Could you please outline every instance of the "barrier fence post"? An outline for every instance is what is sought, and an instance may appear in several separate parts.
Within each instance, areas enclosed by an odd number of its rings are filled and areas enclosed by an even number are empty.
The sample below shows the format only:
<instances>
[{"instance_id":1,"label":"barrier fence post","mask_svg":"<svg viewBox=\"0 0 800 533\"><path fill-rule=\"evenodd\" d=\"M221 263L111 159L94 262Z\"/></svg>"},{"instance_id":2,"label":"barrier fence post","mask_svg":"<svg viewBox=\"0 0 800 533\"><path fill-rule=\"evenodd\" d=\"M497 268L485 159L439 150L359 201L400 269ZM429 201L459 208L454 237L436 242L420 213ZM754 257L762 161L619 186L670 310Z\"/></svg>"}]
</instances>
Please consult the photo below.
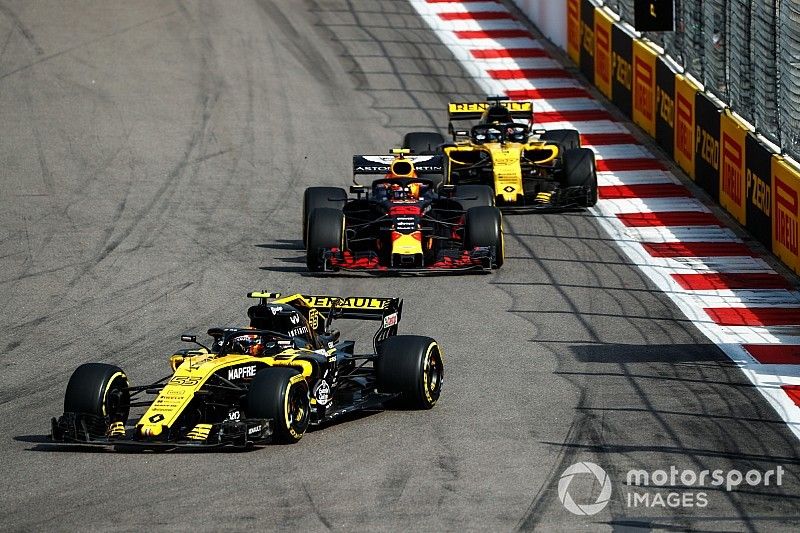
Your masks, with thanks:
<instances>
[{"instance_id":1,"label":"barrier fence post","mask_svg":"<svg viewBox=\"0 0 800 533\"><path fill-rule=\"evenodd\" d=\"M800 227L800 171L780 156L774 155L772 159L772 185L773 237L772 250L775 255L796 272L800 273L800 259L798 251L798 231Z\"/></svg>"},{"instance_id":2,"label":"barrier fence post","mask_svg":"<svg viewBox=\"0 0 800 533\"><path fill-rule=\"evenodd\" d=\"M733 115L729 109L724 109L720 119L720 185L719 198L721 206L727 210L742 225L746 225L745 186L745 138L749 128Z\"/></svg>"},{"instance_id":3,"label":"barrier fence post","mask_svg":"<svg viewBox=\"0 0 800 533\"><path fill-rule=\"evenodd\" d=\"M612 28L612 101L627 117L631 117L632 111L632 84L633 36L618 24L614 24Z\"/></svg>"},{"instance_id":4,"label":"barrier fence post","mask_svg":"<svg viewBox=\"0 0 800 533\"><path fill-rule=\"evenodd\" d=\"M567 52L569 56L576 65L580 66L581 50L581 0L567 0L566 6L567 10Z\"/></svg>"},{"instance_id":5,"label":"barrier fence post","mask_svg":"<svg viewBox=\"0 0 800 533\"><path fill-rule=\"evenodd\" d=\"M773 245L772 238L772 151L751 132L745 136L745 168L746 196L745 220L747 230L766 247L771 250Z\"/></svg>"},{"instance_id":6,"label":"barrier fence post","mask_svg":"<svg viewBox=\"0 0 800 533\"><path fill-rule=\"evenodd\" d=\"M674 147L674 158L678 165L688 174L691 179L695 180L695 102L695 97L698 91L697 85L683 75L676 75L674 97L675 104Z\"/></svg>"},{"instance_id":7,"label":"barrier fence post","mask_svg":"<svg viewBox=\"0 0 800 533\"><path fill-rule=\"evenodd\" d=\"M636 39L633 44L633 98L632 115L633 121L648 133L651 137L655 137L655 100L656 78L656 61L657 53L648 42Z\"/></svg>"},{"instance_id":8,"label":"barrier fence post","mask_svg":"<svg viewBox=\"0 0 800 533\"><path fill-rule=\"evenodd\" d=\"M713 197L714 201L719 201L720 123L721 108L703 92L696 92L695 97L695 182Z\"/></svg>"},{"instance_id":9,"label":"barrier fence post","mask_svg":"<svg viewBox=\"0 0 800 533\"><path fill-rule=\"evenodd\" d=\"M612 99L612 48L611 37L613 20L609 14L602 8L595 9L594 22L595 49L594 60L594 82L598 89L608 98Z\"/></svg>"},{"instance_id":10,"label":"barrier fence post","mask_svg":"<svg viewBox=\"0 0 800 533\"><path fill-rule=\"evenodd\" d=\"M656 61L655 129L655 138L657 142L670 158L674 158L675 118L675 73L663 57L659 57Z\"/></svg>"},{"instance_id":11,"label":"barrier fence post","mask_svg":"<svg viewBox=\"0 0 800 533\"><path fill-rule=\"evenodd\" d=\"M595 7L591 0L582 0L580 12L581 22L581 31L580 70L590 83L594 84L594 56L595 50L594 21Z\"/></svg>"}]
</instances>

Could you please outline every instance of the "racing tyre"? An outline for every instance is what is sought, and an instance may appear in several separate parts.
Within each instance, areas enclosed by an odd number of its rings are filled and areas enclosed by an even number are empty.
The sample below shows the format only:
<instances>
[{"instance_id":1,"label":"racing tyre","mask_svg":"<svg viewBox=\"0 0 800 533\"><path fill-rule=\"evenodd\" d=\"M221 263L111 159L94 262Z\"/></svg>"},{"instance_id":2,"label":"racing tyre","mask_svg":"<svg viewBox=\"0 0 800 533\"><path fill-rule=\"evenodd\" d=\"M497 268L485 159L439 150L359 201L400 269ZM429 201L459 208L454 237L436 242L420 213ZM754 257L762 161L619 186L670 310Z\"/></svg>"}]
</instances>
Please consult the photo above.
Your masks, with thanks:
<instances>
[{"instance_id":1,"label":"racing tyre","mask_svg":"<svg viewBox=\"0 0 800 533\"><path fill-rule=\"evenodd\" d=\"M540 140L559 145L559 152L562 154L569 150L581 147L580 140L580 135L578 131L573 129L559 129L555 130L549 130L545 132L540 136Z\"/></svg>"},{"instance_id":2,"label":"racing tyre","mask_svg":"<svg viewBox=\"0 0 800 533\"><path fill-rule=\"evenodd\" d=\"M308 427L310 419L310 404L308 384L298 370L291 368L273 367L258 372L251 383L247 395L247 417L252 418L261 418L273 420L273 441L280 443L293 443L300 440Z\"/></svg>"},{"instance_id":3,"label":"racing tyre","mask_svg":"<svg viewBox=\"0 0 800 533\"><path fill-rule=\"evenodd\" d=\"M329 208L342 209L348 198L347 193L344 189L336 187L310 187L305 190L304 194L302 212L302 228L303 234L302 236L304 247L307 243L307 234L308 220L311 213L314 209L324 207Z\"/></svg>"},{"instance_id":4,"label":"racing tyre","mask_svg":"<svg viewBox=\"0 0 800 533\"><path fill-rule=\"evenodd\" d=\"M467 248L492 246L495 250L495 256L492 267L497 268L503 265L504 259L504 243L502 225L502 218L500 210L495 207L481 206L472 208L467 211L465 225L465 244Z\"/></svg>"},{"instance_id":5,"label":"racing tyre","mask_svg":"<svg viewBox=\"0 0 800 533\"><path fill-rule=\"evenodd\" d=\"M411 132L404 135L402 147L411 150L412 154L419 155L435 154L439 152L438 147L446 142L444 138L441 134L435 132Z\"/></svg>"},{"instance_id":6,"label":"racing tyre","mask_svg":"<svg viewBox=\"0 0 800 533\"><path fill-rule=\"evenodd\" d=\"M344 239L345 219L342 210L327 208L318 208L310 213L308 227L308 235L306 249L306 263L310 272L322 272L325 267L322 255L323 250L335 249L344 250Z\"/></svg>"},{"instance_id":7,"label":"racing tyre","mask_svg":"<svg viewBox=\"0 0 800 533\"><path fill-rule=\"evenodd\" d=\"M442 352L436 341L428 337L412 335L396 335L388 338L380 343L377 348L378 356L375 361L375 367L378 386L381 392L399 393L401 401L411 407L419 409L429 409L434 406L440 395L443 378L443 361Z\"/></svg>"},{"instance_id":8,"label":"racing tyre","mask_svg":"<svg viewBox=\"0 0 800 533\"><path fill-rule=\"evenodd\" d=\"M125 423L128 417L130 404L129 385L127 377L119 367L113 365L101 363L87 363L78 367L73 373L68 383L64 400L64 411L69 413L86 414L105 418L107 423L118 422Z\"/></svg>"},{"instance_id":9,"label":"racing tyre","mask_svg":"<svg viewBox=\"0 0 800 533\"><path fill-rule=\"evenodd\" d=\"M486 185L460 185L455 188L454 194L455 198L462 206L465 211L473 207L486 206L493 207L495 204L495 197L493 189Z\"/></svg>"},{"instance_id":10,"label":"racing tyre","mask_svg":"<svg viewBox=\"0 0 800 533\"><path fill-rule=\"evenodd\" d=\"M583 207L588 207L593 206L597 203L598 195L598 191L594 152L586 148L580 148L567 151L564 155L565 187L586 187L586 195L581 197L578 204Z\"/></svg>"},{"instance_id":11,"label":"racing tyre","mask_svg":"<svg viewBox=\"0 0 800 533\"><path fill-rule=\"evenodd\" d=\"M440 153L439 146L445 143L444 137L440 134L436 132L411 132L404 135L402 147L411 150L412 155L428 155ZM432 180L434 188L438 189L444 179L443 173L429 173L417 172L420 178Z\"/></svg>"}]
</instances>

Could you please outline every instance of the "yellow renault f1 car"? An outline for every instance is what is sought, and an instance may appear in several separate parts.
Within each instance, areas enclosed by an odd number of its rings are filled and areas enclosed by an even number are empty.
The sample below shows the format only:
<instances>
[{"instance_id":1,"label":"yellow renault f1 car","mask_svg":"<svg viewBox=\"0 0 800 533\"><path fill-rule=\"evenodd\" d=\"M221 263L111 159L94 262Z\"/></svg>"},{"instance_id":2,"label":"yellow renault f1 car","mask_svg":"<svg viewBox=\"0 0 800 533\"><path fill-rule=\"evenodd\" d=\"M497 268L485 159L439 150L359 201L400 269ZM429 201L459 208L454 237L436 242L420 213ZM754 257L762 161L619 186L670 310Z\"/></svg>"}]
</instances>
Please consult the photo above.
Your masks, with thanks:
<instances>
[{"instance_id":1,"label":"yellow renault f1 car","mask_svg":"<svg viewBox=\"0 0 800 533\"><path fill-rule=\"evenodd\" d=\"M597 200L597 181L594 153L589 149L581 148L579 133L575 130L532 130L534 116L532 102L505 100L501 97L488 97L486 102L450 103L448 107L449 129L453 142L448 144L438 133L414 132L405 135L404 144L414 153L431 149L440 140L439 150L444 151L446 165L444 183L453 185L480 184L491 186L495 194L496 204L505 211L518 210L522 211L593 206ZM470 129L457 128L454 122L477 121Z\"/></svg>"},{"instance_id":2,"label":"yellow renault f1 car","mask_svg":"<svg viewBox=\"0 0 800 533\"><path fill-rule=\"evenodd\" d=\"M76 368L66 388L63 415L51 422L51 437L54 442L132 448L211 448L229 446L246 448L272 441L293 443L299 440L309 426L326 422L356 410L379 409L389 400L400 400L412 408L429 409L437 402L443 383L443 355L438 343L429 337L396 334L402 310L402 300L395 298L313 296L298 294L283 297L274 293L256 292L247 295L260 301L249 308L250 328L213 328L207 331L212 340L207 347L188 334L181 340L199 345L197 349L183 349L170 357L171 374L145 386L131 386L125 373L115 365L89 362ZM340 340L339 331L330 327L334 319L377 320L379 327L373 338L373 351L363 354L356 353L354 341ZM142 415L131 418L131 410L144 410Z\"/></svg>"}]
</instances>

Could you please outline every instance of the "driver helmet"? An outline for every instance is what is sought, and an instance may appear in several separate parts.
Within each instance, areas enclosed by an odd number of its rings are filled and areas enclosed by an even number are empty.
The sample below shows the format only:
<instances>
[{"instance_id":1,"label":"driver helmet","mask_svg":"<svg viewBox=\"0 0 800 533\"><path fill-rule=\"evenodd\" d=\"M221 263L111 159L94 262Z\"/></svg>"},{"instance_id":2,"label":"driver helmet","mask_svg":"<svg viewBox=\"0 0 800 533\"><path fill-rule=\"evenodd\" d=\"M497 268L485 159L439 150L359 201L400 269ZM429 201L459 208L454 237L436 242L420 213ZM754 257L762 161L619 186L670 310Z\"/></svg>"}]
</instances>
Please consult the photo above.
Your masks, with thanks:
<instances>
[{"instance_id":1,"label":"driver helmet","mask_svg":"<svg viewBox=\"0 0 800 533\"><path fill-rule=\"evenodd\" d=\"M505 107L499 104L495 104L490 106L484 113L482 119L482 123L489 124L507 123L513 121L510 111Z\"/></svg>"},{"instance_id":2,"label":"driver helmet","mask_svg":"<svg viewBox=\"0 0 800 533\"><path fill-rule=\"evenodd\" d=\"M264 346L261 335L251 334L243 334L232 339L232 352L237 353L245 354L257 357L262 355L264 350Z\"/></svg>"},{"instance_id":3,"label":"driver helmet","mask_svg":"<svg viewBox=\"0 0 800 533\"><path fill-rule=\"evenodd\" d=\"M397 183L391 183L388 188L389 198L393 200L398 200L403 201L411 198L412 193L410 187L408 186Z\"/></svg>"},{"instance_id":4,"label":"driver helmet","mask_svg":"<svg viewBox=\"0 0 800 533\"><path fill-rule=\"evenodd\" d=\"M515 123L510 123L506 125L506 129L505 138L513 142L524 142L527 137L527 128L523 125Z\"/></svg>"}]
</instances>

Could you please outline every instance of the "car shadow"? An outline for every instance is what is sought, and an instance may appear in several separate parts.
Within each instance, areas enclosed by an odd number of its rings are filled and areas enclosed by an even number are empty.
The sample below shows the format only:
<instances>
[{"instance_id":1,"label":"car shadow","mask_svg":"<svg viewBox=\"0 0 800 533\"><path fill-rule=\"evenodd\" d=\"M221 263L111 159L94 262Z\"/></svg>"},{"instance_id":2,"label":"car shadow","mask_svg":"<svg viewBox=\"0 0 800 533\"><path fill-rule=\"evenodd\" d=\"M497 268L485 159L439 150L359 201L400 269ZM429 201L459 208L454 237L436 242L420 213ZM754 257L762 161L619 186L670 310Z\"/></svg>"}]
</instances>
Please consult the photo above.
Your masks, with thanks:
<instances>
[{"instance_id":1,"label":"car shadow","mask_svg":"<svg viewBox=\"0 0 800 533\"><path fill-rule=\"evenodd\" d=\"M272 243L259 244L253 245L260 248L278 250L296 250L300 251L304 250L304 248L302 240L284 239L276 239L276 241Z\"/></svg>"}]
</instances>

